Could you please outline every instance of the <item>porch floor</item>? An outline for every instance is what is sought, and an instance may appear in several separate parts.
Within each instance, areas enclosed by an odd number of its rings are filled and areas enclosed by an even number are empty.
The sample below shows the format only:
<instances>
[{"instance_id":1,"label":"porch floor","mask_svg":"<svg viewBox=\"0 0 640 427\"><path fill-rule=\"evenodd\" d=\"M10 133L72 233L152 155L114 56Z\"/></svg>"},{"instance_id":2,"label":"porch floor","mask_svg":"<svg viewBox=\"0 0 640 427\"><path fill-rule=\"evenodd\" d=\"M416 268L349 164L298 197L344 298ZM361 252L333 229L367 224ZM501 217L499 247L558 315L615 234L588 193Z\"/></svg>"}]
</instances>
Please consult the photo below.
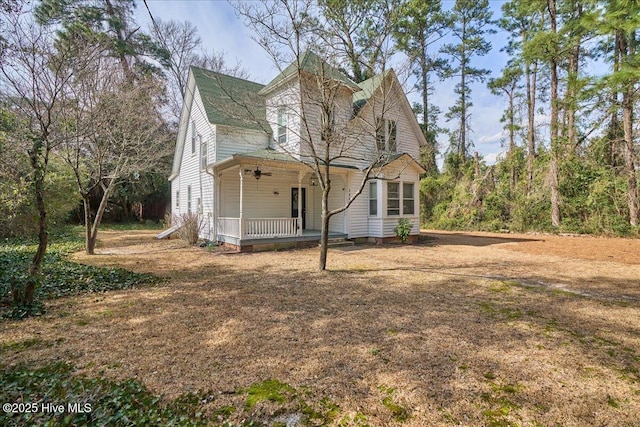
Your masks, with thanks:
<instances>
[{"instance_id":1,"label":"porch floor","mask_svg":"<svg viewBox=\"0 0 640 427\"><path fill-rule=\"evenodd\" d=\"M219 241L241 246L250 245L297 242L319 241L321 236L321 230L304 229L301 236L276 237L268 238L247 238L241 239L234 237L222 235L217 236ZM347 238L349 236L345 233L333 232L329 232L329 239Z\"/></svg>"}]
</instances>

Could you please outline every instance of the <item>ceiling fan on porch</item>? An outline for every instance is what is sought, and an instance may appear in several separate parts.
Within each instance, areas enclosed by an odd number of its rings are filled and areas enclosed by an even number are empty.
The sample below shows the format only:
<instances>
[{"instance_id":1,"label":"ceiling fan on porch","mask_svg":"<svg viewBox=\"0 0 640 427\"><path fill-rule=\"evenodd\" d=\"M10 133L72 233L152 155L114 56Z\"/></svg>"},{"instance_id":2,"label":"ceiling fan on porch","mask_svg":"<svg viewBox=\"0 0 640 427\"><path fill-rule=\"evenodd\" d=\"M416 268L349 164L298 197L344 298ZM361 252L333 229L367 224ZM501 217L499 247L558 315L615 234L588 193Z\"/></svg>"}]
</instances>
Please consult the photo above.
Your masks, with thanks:
<instances>
[{"instance_id":1,"label":"ceiling fan on porch","mask_svg":"<svg viewBox=\"0 0 640 427\"><path fill-rule=\"evenodd\" d=\"M245 174L253 174L254 178L258 180L263 176L270 176L273 174L270 172L264 172L259 169L257 166L255 170L247 169L244 170Z\"/></svg>"}]
</instances>

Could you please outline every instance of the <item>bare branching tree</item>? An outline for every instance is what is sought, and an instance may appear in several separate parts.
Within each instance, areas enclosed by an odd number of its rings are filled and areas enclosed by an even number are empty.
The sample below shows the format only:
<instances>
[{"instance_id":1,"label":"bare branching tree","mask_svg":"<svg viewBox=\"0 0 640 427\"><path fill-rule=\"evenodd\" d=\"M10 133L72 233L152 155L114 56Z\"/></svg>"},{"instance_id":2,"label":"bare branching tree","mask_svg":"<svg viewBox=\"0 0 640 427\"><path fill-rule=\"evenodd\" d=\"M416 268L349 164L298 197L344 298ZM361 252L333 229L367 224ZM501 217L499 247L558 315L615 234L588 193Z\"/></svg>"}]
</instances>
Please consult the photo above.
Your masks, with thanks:
<instances>
[{"instance_id":1,"label":"bare branching tree","mask_svg":"<svg viewBox=\"0 0 640 427\"><path fill-rule=\"evenodd\" d=\"M141 173L151 170L167 155L168 145L163 121L156 107L163 92L162 84L152 76L140 77L132 84L114 60L102 57L94 65L90 72L76 74L71 86L76 107L73 125L68 127L62 154L73 170L78 190L84 205L86 251L89 255L94 253L100 223L110 197L121 182L138 179ZM100 195L99 206L90 205L94 194Z\"/></svg>"},{"instance_id":2,"label":"bare branching tree","mask_svg":"<svg viewBox=\"0 0 640 427\"><path fill-rule=\"evenodd\" d=\"M15 305L30 309L34 302L35 292L40 279L41 267L48 245L48 234L47 211L45 200L45 180L52 151L64 143L64 136L61 128L65 120L69 105L68 84L73 76L72 63L76 70L82 70L86 65L86 58L76 56L74 51L68 46L54 44L55 34L53 30L40 26L34 22L28 14L13 10L4 15L4 24L8 30L4 40L5 55L1 64L0 91L6 95L11 108L16 115L21 127L19 145L27 152L31 168L29 178L38 215L38 247L31 261L26 282L16 281L11 285Z\"/></svg>"},{"instance_id":3,"label":"bare branching tree","mask_svg":"<svg viewBox=\"0 0 640 427\"><path fill-rule=\"evenodd\" d=\"M170 114L175 121L179 121L183 102L187 86L189 67L195 66L245 79L249 77L249 73L238 63L231 65L225 59L225 53L205 50L201 39L195 26L189 22L165 21L154 18L150 30L154 41L160 48L162 65L165 71L168 93Z\"/></svg>"},{"instance_id":4,"label":"bare branching tree","mask_svg":"<svg viewBox=\"0 0 640 427\"><path fill-rule=\"evenodd\" d=\"M314 2L281 0L276 2L268 1L236 4L236 9L254 32L256 41L268 52L281 73L272 83L274 87L267 99L267 111L280 110L286 119L289 136L285 141L279 141L277 132L272 143L277 151L285 152L293 159L307 166L317 180L321 191L321 248L319 264L320 271L326 269L330 219L348 209L363 191L367 182L372 179L396 179L409 162L394 163L395 167L388 166L389 160L395 160L395 130L385 118L388 110L399 107L391 100L402 100L403 96L388 96L397 91L403 92L391 70L369 80L367 85L360 87L330 64L337 62L340 53L318 35L318 26L322 19ZM356 184L347 189L348 195L340 206L330 206L330 198L337 167L352 166ZM268 111L267 118L273 129L277 129L283 117L270 116ZM353 92L361 94L354 112Z\"/></svg>"}]
</instances>

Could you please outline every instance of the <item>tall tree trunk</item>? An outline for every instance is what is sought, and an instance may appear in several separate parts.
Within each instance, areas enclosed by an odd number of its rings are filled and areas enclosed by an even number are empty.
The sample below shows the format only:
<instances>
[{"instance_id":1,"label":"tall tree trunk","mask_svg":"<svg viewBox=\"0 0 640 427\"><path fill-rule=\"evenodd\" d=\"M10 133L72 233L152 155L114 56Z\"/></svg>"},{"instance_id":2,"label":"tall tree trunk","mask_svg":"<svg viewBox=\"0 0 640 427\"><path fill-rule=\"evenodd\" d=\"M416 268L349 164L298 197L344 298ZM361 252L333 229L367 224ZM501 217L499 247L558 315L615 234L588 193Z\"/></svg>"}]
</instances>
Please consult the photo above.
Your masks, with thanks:
<instances>
[{"instance_id":1,"label":"tall tree trunk","mask_svg":"<svg viewBox=\"0 0 640 427\"><path fill-rule=\"evenodd\" d=\"M529 195L533 187L534 173L534 163L536 155L535 124L536 89L537 79L537 61L533 63L533 69L531 69L531 64L527 60L526 71L527 108L528 123L527 138L527 195Z\"/></svg>"},{"instance_id":2,"label":"tall tree trunk","mask_svg":"<svg viewBox=\"0 0 640 427\"><path fill-rule=\"evenodd\" d=\"M321 228L320 253L319 266L319 270L322 271L326 270L327 255L328 249L329 224L330 220L330 216L328 215L329 209L328 201L330 189L330 184L327 179L327 184L322 193L322 212L321 217L322 221Z\"/></svg>"},{"instance_id":3,"label":"tall tree trunk","mask_svg":"<svg viewBox=\"0 0 640 427\"><path fill-rule=\"evenodd\" d=\"M516 166L513 158L515 151L516 146L515 139L515 124L514 99L516 87L515 83L513 83L510 91L508 92L509 102L508 118L509 122L509 149L507 155L509 159L510 167L510 194L511 196L515 193L516 179Z\"/></svg>"},{"instance_id":4,"label":"tall tree trunk","mask_svg":"<svg viewBox=\"0 0 640 427\"><path fill-rule=\"evenodd\" d=\"M34 172L34 176L33 181L36 205L38 213L38 246L29 266L29 276L23 290L14 285L12 288L12 294L15 304L21 306L29 306L33 304L35 296L35 292L40 279L42 263L47 250L48 240L47 212L44 197L45 177L49 154L42 140L39 139L34 142L29 154L31 165Z\"/></svg>"},{"instance_id":5,"label":"tall tree trunk","mask_svg":"<svg viewBox=\"0 0 640 427\"><path fill-rule=\"evenodd\" d=\"M92 226L91 212L90 197L88 194L83 194L84 219L85 229L85 250L87 254L93 254L93 249L91 236L92 236L91 232Z\"/></svg>"},{"instance_id":6,"label":"tall tree trunk","mask_svg":"<svg viewBox=\"0 0 640 427\"><path fill-rule=\"evenodd\" d=\"M623 121L625 145L625 166L627 179L628 193L628 202L630 222L631 226L637 226L639 217L639 208L635 161L632 127L633 119L633 115L632 88L627 88L623 94Z\"/></svg>"},{"instance_id":7,"label":"tall tree trunk","mask_svg":"<svg viewBox=\"0 0 640 427\"><path fill-rule=\"evenodd\" d=\"M639 213L638 193L635 162L635 154L633 138L633 112L634 104L633 100L634 90L634 83L626 83L622 96L623 123L625 147L625 169L627 180L627 189L630 223L633 227L638 225ZM635 35L632 31L629 35L623 35L620 39L620 45L621 63L627 62L629 57L635 55Z\"/></svg>"},{"instance_id":8,"label":"tall tree trunk","mask_svg":"<svg viewBox=\"0 0 640 427\"><path fill-rule=\"evenodd\" d=\"M87 228L86 232L88 236L88 239L86 243L86 253L90 255L95 255L95 248L97 241L98 232L100 223L107 206L110 193L113 187L114 181L112 178L108 185L102 185L103 195L92 224L90 220L85 225Z\"/></svg>"},{"instance_id":9,"label":"tall tree trunk","mask_svg":"<svg viewBox=\"0 0 640 427\"><path fill-rule=\"evenodd\" d=\"M551 92L550 96L551 110L550 126L551 136L550 182L551 192L551 221L553 227L560 227L560 207L561 199L559 191L558 166L560 149L559 144L559 120L558 97L558 47L554 45L554 51L551 58ZM551 30L552 34L557 35L556 0L547 0L548 10L549 9Z\"/></svg>"},{"instance_id":10,"label":"tall tree trunk","mask_svg":"<svg viewBox=\"0 0 640 427\"><path fill-rule=\"evenodd\" d=\"M466 130L467 126L466 119L466 110L467 112L466 103L466 60L465 55L463 52L461 63L461 110L459 144L459 148L458 153L462 161L466 160L467 153Z\"/></svg>"}]
</instances>

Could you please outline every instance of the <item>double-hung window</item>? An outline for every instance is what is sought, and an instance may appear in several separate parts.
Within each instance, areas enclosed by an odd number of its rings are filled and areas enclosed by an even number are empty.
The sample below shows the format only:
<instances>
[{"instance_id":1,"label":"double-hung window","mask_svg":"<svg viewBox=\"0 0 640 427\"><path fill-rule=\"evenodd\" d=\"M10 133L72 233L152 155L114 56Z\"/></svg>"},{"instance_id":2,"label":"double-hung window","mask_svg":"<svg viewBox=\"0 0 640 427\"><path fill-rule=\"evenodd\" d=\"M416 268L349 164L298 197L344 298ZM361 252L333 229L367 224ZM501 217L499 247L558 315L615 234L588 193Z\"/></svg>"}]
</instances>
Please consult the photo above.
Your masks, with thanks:
<instances>
[{"instance_id":1,"label":"double-hung window","mask_svg":"<svg viewBox=\"0 0 640 427\"><path fill-rule=\"evenodd\" d=\"M387 216L400 216L400 184L397 182L387 182Z\"/></svg>"},{"instance_id":2,"label":"double-hung window","mask_svg":"<svg viewBox=\"0 0 640 427\"><path fill-rule=\"evenodd\" d=\"M192 195L191 186L187 186L187 212L189 212L189 214L192 210Z\"/></svg>"},{"instance_id":3,"label":"double-hung window","mask_svg":"<svg viewBox=\"0 0 640 427\"><path fill-rule=\"evenodd\" d=\"M403 195L402 193L403 201L403 208L402 215L413 215L415 211L414 194L414 183L403 183Z\"/></svg>"},{"instance_id":4,"label":"double-hung window","mask_svg":"<svg viewBox=\"0 0 640 427\"><path fill-rule=\"evenodd\" d=\"M194 155L196 151L196 146L197 134L196 129L195 122L196 121L192 120L191 125L191 154Z\"/></svg>"},{"instance_id":5,"label":"double-hung window","mask_svg":"<svg viewBox=\"0 0 640 427\"><path fill-rule=\"evenodd\" d=\"M199 140L200 138L200 166L201 170L202 170L206 169L207 163L207 144L205 140L200 135Z\"/></svg>"},{"instance_id":6,"label":"double-hung window","mask_svg":"<svg viewBox=\"0 0 640 427\"><path fill-rule=\"evenodd\" d=\"M378 197L377 192L378 185L376 181L369 182L369 216L377 216Z\"/></svg>"},{"instance_id":7,"label":"double-hung window","mask_svg":"<svg viewBox=\"0 0 640 427\"><path fill-rule=\"evenodd\" d=\"M376 118L376 146L378 153L388 152L391 153L395 153L397 149L397 128L396 121L388 119Z\"/></svg>"},{"instance_id":8,"label":"double-hung window","mask_svg":"<svg viewBox=\"0 0 640 427\"><path fill-rule=\"evenodd\" d=\"M277 111L277 138L278 144L282 145L286 144L287 140L287 116L286 107L279 107Z\"/></svg>"}]
</instances>

